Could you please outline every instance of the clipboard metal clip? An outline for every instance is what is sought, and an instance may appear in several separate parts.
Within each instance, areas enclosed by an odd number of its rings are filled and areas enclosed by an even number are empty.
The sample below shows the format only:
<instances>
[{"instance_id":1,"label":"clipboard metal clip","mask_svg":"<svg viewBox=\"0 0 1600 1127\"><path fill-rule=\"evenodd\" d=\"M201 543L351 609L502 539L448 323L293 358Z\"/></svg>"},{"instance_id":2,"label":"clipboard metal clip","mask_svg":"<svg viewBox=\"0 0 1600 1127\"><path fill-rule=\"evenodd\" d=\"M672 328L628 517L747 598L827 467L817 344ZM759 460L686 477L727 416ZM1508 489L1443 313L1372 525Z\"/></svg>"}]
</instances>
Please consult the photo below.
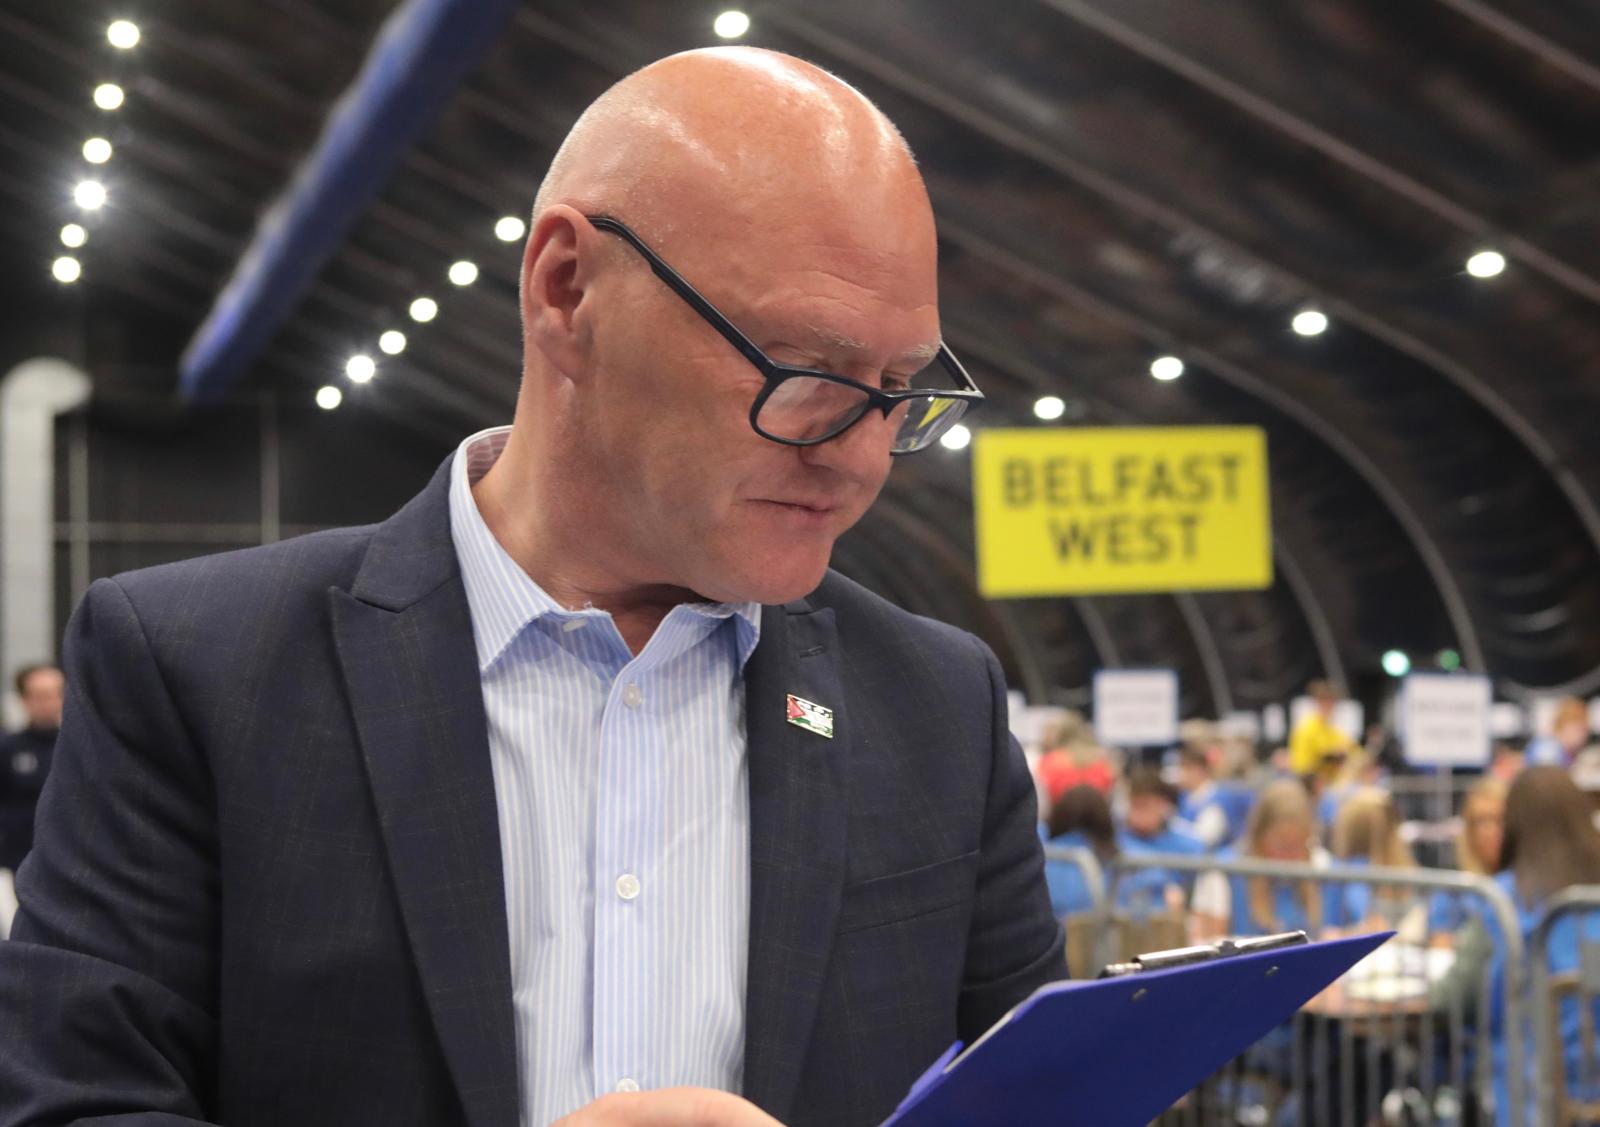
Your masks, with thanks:
<instances>
[{"instance_id":1,"label":"clipboard metal clip","mask_svg":"<svg viewBox=\"0 0 1600 1127\"><path fill-rule=\"evenodd\" d=\"M1097 977L1104 978L1119 977L1153 971L1170 969L1220 959L1307 944L1310 939L1305 931L1299 930L1257 937L1226 938L1210 943L1137 955L1129 962L1108 964Z\"/></svg>"}]
</instances>

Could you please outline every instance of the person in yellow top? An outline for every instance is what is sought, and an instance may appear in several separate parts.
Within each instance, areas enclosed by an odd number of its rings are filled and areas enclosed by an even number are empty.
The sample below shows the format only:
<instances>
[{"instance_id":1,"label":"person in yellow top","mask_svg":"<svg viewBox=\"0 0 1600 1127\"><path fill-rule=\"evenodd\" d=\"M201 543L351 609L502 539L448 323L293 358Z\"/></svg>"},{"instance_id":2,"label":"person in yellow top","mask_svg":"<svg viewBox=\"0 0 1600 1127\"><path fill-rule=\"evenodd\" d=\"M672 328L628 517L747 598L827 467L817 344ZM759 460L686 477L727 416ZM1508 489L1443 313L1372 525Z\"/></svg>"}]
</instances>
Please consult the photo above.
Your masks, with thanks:
<instances>
[{"instance_id":1,"label":"person in yellow top","mask_svg":"<svg viewBox=\"0 0 1600 1127\"><path fill-rule=\"evenodd\" d=\"M1290 768L1297 775L1324 775L1338 767L1355 745L1351 736L1332 724L1331 716L1339 698L1331 683L1319 680L1311 683L1307 689L1316 707L1295 725L1290 738Z\"/></svg>"}]
</instances>

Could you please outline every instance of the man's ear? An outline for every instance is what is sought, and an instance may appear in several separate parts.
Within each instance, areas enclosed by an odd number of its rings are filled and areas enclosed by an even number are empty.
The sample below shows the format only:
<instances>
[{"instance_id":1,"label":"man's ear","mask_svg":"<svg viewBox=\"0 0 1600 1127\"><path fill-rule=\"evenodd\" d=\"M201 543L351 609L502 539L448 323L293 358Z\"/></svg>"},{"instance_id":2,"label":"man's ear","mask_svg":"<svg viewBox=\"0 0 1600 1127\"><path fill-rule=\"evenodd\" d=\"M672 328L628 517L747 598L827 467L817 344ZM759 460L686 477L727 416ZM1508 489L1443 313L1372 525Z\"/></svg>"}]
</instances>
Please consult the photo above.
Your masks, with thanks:
<instances>
[{"instance_id":1,"label":"man's ear","mask_svg":"<svg viewBox=\"0 0 1600 1127\"><path fill-rule=\"evenodd\" d=\"M568 379L578 379L583 371L588 344L587 328L580 313L592 275L592 254L586 258L584 248L592 246L595 234L579 212L560 204L540 214L526 244L522 265L520 297L525 343L545 357L555 371Z\"/></svg>"}]
</instances>

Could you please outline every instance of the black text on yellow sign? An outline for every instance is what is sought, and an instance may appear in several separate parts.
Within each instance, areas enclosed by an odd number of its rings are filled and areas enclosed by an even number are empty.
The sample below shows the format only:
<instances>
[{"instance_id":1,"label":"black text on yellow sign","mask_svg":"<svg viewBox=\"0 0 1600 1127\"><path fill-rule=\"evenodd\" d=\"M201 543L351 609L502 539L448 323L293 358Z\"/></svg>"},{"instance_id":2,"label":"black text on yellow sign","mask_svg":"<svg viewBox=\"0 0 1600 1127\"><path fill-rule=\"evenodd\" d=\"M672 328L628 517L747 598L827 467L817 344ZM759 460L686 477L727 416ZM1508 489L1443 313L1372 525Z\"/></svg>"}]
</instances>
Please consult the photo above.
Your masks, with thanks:
<instances>
[{"instance_id":1,"label":"black text on yellow sign","mask_svg":"<svg viewBox=\"0 0 1600 1127\"><path fill-rule=\"evenodd\" d=\"M1261 588L1273 582L1266 445L1262 430L1248 427L979 430L975 437L973 466L979 586L987 597Z\"/></svg>"}]
</instances>

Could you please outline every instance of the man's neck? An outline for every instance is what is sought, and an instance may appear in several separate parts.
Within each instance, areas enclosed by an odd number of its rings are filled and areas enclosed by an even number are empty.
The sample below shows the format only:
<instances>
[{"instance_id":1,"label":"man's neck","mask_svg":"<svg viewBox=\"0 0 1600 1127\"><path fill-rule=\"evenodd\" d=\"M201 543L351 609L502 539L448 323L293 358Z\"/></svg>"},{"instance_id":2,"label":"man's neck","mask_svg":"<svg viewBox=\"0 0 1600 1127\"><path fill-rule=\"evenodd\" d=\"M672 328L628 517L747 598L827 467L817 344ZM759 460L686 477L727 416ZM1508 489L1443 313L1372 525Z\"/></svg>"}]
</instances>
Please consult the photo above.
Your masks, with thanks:
<instances>
[{"instance_id":1,"label":"man's neck","mask_svg":"<svg viewBox=\"0 0 1600 1127\"><path fill-rule=\"evenodd\" d=\"M561 506L532 500L532 496L558 497L562 491L534 489L515 473L514 435L500 459L470 490L486 527L514 562L554 601L568 610L598 609L608 612L631 653L638 655L673 608L684 603L707 601L690 590L663 584L637 584L620 580L592 551L563 550L559 559L549 550L551 545L563 545L566 549L589 544L585 529L592 530L592 521L577 522L583 527L563 528Z\"/></svg>"}]
</instances>

